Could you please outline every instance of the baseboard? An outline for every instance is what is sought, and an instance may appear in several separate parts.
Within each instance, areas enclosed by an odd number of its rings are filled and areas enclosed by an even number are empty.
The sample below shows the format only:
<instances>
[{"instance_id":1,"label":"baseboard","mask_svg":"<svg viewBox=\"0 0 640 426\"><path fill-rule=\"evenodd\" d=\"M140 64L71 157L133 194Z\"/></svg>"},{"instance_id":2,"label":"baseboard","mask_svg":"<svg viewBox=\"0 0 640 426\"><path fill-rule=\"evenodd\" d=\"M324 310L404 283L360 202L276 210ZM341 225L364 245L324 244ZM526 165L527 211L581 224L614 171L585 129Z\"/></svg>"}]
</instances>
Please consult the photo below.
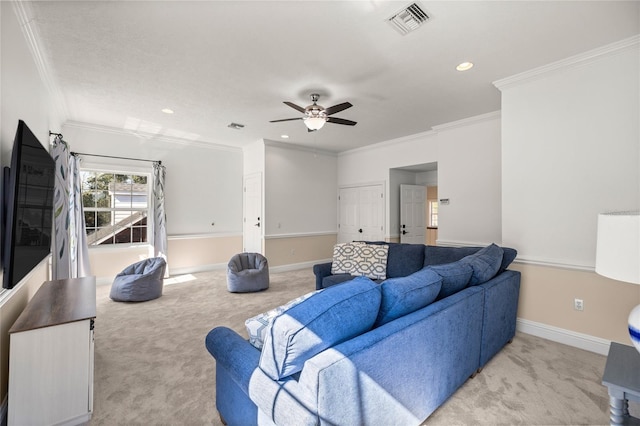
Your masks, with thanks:
<instances>
[{"instance_id":1,"label":"baseboard","mask_svg":"<svg viewBox=\"0 0 640 426\"><path fill-rule=\"evenodd\" d=\"M517 318L516 329L521 332L571 346L603 355L607 356L609 349L610 341L593 336L580 333L524 319Z\"/></svg>"}]
</instances>

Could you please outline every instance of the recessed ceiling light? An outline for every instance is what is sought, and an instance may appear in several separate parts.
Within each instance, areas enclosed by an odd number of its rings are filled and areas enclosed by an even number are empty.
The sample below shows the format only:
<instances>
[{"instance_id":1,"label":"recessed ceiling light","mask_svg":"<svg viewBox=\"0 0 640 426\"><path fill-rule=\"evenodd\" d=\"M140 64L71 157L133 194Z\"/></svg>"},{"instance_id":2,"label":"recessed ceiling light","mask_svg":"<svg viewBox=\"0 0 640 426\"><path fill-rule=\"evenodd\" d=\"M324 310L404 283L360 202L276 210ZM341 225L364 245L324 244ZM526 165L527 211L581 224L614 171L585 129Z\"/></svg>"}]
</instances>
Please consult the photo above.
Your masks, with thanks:
<instances>
[{"instance_id":1,"label":"recessed ceiling light","mask_svg":"<svg viewBox=\"0 0 640 426\"><path fill-rule=\"evenodd\" d=\"M474 66L474 64L470 62L463 62L456 66L456 70L461 71L466 71L470 69Z\"/></svg>"},{"instance_id":2,"label":"recessed ceiling light","mask_svg":"<svg viewBox=\"0 0 640 426\"><path fill-rule=\"evenodd\" d=\"M286 139L290 138L289 137L289 135L283 134L282 133L281 138Z\"/></svg>"},{"instance_id":3,"label":"recessed ceiling light","mask_svg":"<svg viewBox=\"0 0 640 426\"><path fill-rule=\"evenodd\" d=\"M172 114L175 112L171 109L167 108L163 108L161 111L166 114Z\"/></svg>"}]
</instances>

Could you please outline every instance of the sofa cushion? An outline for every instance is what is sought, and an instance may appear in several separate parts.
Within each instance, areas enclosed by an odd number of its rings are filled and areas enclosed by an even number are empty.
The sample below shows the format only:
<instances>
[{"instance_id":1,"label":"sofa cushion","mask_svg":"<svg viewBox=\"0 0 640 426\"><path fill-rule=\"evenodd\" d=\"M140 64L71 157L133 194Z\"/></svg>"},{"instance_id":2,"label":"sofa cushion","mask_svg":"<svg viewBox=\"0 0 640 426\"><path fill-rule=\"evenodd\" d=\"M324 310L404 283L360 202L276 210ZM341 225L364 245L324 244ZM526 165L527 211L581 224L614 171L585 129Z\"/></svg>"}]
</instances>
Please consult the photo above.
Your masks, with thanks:
<instances>
[{"instance_id":1,"label":"sofa cushion","mask_svg":"<svg viewBox=\"0 0 640 426\"><path fill-rule=\"evenodd\" d=\"M344 282L349 281L355 278L355 277L349 274L337 274L335 275L330 275L323 278L322 283L322 288L327 288L334 285L343 283Z\"/></svg>"},{"instance_id":2,"label":"sofa cushion","mask_svg":"<svg viewBox=\"0 0 640 426\"><path fill-rule=\"evenodd\" d=\"M423 269L408 276L388 279L381 284L382 296L382 300L379 312L376 321L376 326L382 325L393 320L422 308L428 305L435 300L439 293L442 281L441 277L436 273L428 268Z\"/></svg>"},{"instance_id":3,"label":"sofa cushion","mask_svg":"<svg viewBox=\"0 0 640 426\"><path fill-rule=\"evenodd\" d=\"M258 349L262 349L267 331L271 325L274 318L307 299L322 290L316 290L292 300L285 304L250 318L245 321L245 325L249 338L249 342Z\"/></svg>"},{"instance_id":4,"label":"sofa cushion","mask_svg":"<svg viewBox=\"0 0 640 426\"><path fill-rule=\"evenodd\" d=\"M437 299L441 299L449 296L467 287L473 274L473 268L468 263L461 261L457 261L451 263L439 265L434 265L426 267L437 273L442 279L442 284Z\"/></svg>"},{"instance_id":5,"label":"sofa cushion","mask_svg":"<svg viewBox=\"0 0 640 426\"><path fill-rule=\"evenodd\" d=\"M346 243L340 243L333 246L333 255L331 269L331 274L352 273L355 269L358 254L359 255L358 247L365 243L355 242L350 242Z\"/></svg>"},{"instance_id":6,"label":"sofa cushion","mask_svg":"<svg viewBox=\"0 0 640 426\"><path fill-rule=\"evenodd\" d=\"M457 247L435 246L425 246L424 251L424 266L451 263L459 260L467 256L476 253L484 247ZM502 247L504 252L502 261L498 273L504 272L517 256L517 252L514 248Z\"/></svg>"},{"instance_id":7,"label":"sofa cushion","mask_svg":"<svg viewBox=\"0 0 640 426\"><path fill-rule=\"evenodd\" d=\"M368 331L373 327L379 310L381 298L380 286L366 277L358 277L349 282L328 288L299 303L275 318L267 332L259 363L260 368L272 379L278 380L301 371L305 361L328 348Z\"/></svg>"},{"instance_id":8,"label":"sofa cushion","mask_svg":"<svg viewBox=\"0 0 640 426\"><path fill-rule=\"evenodd\" d=\"M503 251L503 256L501 264L498 273L501 273L505 271L508 267L515 259L517 255L517 251L515 249L507 247L502 247Z\"/></svg>"},{"instance_id":9,"label":"sofa cushion","mask_svg":"<svg viewBox=\"0 0 640 426\"><path fill-rule=\"evenodd\" d=\"M461 262L466 263L472 267L473 271L469 285L477 285L487 281L494 277L499 270L502 263L503 253L503 249L494 244L492 244L474 253L461 259Z\"/></svg>"},{"instance_id":10,"label":"sofa cushion","mask_svg":"<svg viewBox=\"0 0 640 426\"><path fill-rule=\"evenodd\" d=\"M379 279L384 280L387 276L387 262L389 246L387 245L375 245L363 244L356 247L357 255L354 270L350 272L352 275L363 276L373 279Z\"/></svg>"},{"instance_id":11,"label":"sofa cushion","mask_svg":"<svg viewBox=\"0 0 640 426\"><path fill-rule=\"evenodd\" d=\"M367 244L376 244L378 245L385 244L389 246L389 251L387 263L387 278L405 277L413 273L422 269L424 265L425 246L422 244L393 243L377 241L375 242L367 242Z\"/></svg>"}]
</instances>

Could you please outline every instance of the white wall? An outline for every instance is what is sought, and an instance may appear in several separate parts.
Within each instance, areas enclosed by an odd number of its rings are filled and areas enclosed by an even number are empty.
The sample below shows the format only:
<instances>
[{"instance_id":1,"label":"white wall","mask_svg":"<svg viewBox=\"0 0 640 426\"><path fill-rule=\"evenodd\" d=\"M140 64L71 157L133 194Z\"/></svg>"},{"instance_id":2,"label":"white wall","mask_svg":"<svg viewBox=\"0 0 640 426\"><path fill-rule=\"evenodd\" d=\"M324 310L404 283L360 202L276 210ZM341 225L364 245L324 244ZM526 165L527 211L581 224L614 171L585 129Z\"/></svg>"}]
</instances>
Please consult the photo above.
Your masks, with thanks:
<instances>
[{"instance_id":1,"label":"white wall","mask_svg":"<svg viewBox=\"0 0 640 426\"><path fill-rule=\"evenodd\" d=\"M187 142L182 143L161 139L144 139L130 133L74 123L64 125L63 134L72 151L83 153L126 157L161 161L166 168L165 196L166 200L167 230L169 236L180 235L189 235L242 233L242 190L243 156L242 150L212 144ZM91 163L103 162L114 166L124 163L136 163L137 167L147 167L150 171L151 163L145 162L127 162L90 156L86 156L84 161Z\"/></svg>"},{"instance_id":2,"label":"white wall","mask_svg":"<svg viewBox=\"0 0 640 426\"><path fill-rule=\"evenodd\" d=\"M30 48L25 41L21 28L11 2L0 2L2 10L1 37L1 58L0 85L1 94L0 111L0 133L2 166L9 166L13 141L19 118L23 120L44 146L48 149L49 138L48 131L60 129L60 121L53 113L54 109L47 89L42 81L37 67L33 60Z\"/></svg>"},{"instance_id":3,"label":"white wall","mask_svg":"<svg viewBox=\"0 0 640 426\"><path fill-rule=\"evenodd\" d=\"M265 236L328 233L335 233L337 229L337 157L330 153L287 147L283 144L267 141L265 149Z\"/></svg>"},{"instance_id":4,"label":"white wall","mask_svg":"<svg viewBox=\"0 0 640 426\"><path fill-rule=\"evenodd\" d=\"M420 164L437 162L438 167L436 178L439 189L439 198L450 198L450 205L440 207L438 237L439 243L460 244L482 244L501 241L500 125L499 113L491 113L439 126L432 131L414 136L341 153L338 159L338 185L342 186L373 182L385 182L387 193L391 194L390 169ZM386 238L393 238L397 233L395 201L388 197Z\"/></svg>"},{"instance_id":5,"label":"white wall","mask_svg":"<svg viewBox=\"0 0 640 426\"><path fill-rule=\"evenodd\" d=\"M243 148L243 166L244 170L243 172L245 176L255 173L260 173L264 174L265 164L265 144L263 140L259 140Z\"/></svg>"},{"instance_id":6,"label":"white wall","mask_svg":"<svg viewBox=\"0 0 640 426\"><path fill-rule=\"evenodd\" d=\"M503 220L502 231L505 244L517 247L522 259L582 267L594 267L597 214L605 211L638 209L640 205L640 135L639 122L640 78L638 36L635 43L612 46L610 52L593 57L593 52L538 70L497 83L502 91L503 119Z\"/></svg>"},{"instance_id":7,"label":"white wall","mask_svg":"<svg viewBox=\"0 0 640 426\"><path fill-rule=\"evenodd\" d=\"M43 145L48 148L48 130L60 129L60 118L55 114L48 88L41 81L38 68L32 59L32 55L23 35L20 22L15 12L13 2L0 2L0 162L2 166L9 166L15 132L20 118L26 123ZM48 277L48 268L45 260L10 291L0 291L0 413L5 412L2 408L6 408L8 380L9 339L8 330L36 291Z\"/></svg>"},{"instance_id":8,"label":"white wall","mask_svg":"<svg viewBox=\"0 0 640 426\"><path fill-rule=\"evenodd\" d=\"M489 114L468 120L434 128L438 133L439 154L438 163L438 199L449 199L449 205L440 204L438 214L438 243L452 243L477 244L481 245L492 242L500 244L502 240L501 229L501 160L500 119L499 114Z\"/></svg>"}]
</instances>

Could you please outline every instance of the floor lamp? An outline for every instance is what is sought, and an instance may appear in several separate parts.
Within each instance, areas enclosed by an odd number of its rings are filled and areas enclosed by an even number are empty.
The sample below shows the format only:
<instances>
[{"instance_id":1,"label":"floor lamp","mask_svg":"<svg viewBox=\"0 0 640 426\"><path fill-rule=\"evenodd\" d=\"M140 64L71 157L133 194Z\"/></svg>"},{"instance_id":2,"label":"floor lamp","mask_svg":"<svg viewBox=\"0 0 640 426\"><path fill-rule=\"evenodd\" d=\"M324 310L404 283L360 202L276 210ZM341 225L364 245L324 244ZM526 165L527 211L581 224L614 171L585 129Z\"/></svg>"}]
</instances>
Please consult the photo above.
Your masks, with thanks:
<instances>
[{"instance_id":1,"label":"floor lamp","mask_svg":"<svg viewBox=\"0 0 640 426\"><path fill-rule=\"evenodd\" d=\"M616 212L599 214L598 218L596 264L595 271L599 274L609 278L630 283L640 284L640 211L632 212ZM628 324L631 341L640 353L640 303L630 313ZM638 293L637 301L640 302L640 287Z\"/></svg>"}]
</instances>

